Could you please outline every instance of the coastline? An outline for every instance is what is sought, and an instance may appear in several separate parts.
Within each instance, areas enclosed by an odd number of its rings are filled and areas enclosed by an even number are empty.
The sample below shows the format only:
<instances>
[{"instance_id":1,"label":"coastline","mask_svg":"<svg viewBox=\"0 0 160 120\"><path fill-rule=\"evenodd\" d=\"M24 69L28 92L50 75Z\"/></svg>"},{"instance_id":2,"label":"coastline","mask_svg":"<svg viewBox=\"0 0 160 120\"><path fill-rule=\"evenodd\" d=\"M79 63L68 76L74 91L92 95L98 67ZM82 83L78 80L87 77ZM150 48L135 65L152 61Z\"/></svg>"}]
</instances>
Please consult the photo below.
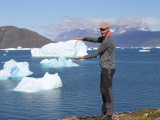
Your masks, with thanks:
<instances>
[{"instance_id":1,"label":"coastline","mask_svg":"<svg viewBox=\"0 0 160 120\"><path fill-rule=\"evenodd\" d=\"M117 112L113 114L112 120L160 120L160 108L148 108L150 109L145 109L141 110L133 111ZM98 115L93 115L91 116L87 116L81 117L75 116L61 119L58 120L99 120L97 119Z\"/></svg>"}]
</instances>

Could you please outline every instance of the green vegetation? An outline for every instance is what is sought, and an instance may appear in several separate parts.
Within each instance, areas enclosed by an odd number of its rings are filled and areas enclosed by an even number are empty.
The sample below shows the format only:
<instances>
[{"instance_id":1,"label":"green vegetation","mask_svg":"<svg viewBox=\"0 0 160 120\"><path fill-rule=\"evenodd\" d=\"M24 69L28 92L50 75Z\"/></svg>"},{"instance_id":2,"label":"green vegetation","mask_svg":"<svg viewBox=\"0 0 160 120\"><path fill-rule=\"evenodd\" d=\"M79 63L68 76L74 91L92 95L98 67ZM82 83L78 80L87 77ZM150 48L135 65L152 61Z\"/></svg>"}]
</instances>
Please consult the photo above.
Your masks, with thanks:
<instances>
[{"instance_id":1,"label":"green vegetation","mask_svg":"<svg viewBox=\"0 0 160 120\"><path fill-rule=\"evenodd\" d=\"M133 115L131 115L125 114L120 117L121 120L155 120L159 118L160 120L160 109L154 108L150 109L139 110L135 111Z\"/></svg>"}]
</instances>

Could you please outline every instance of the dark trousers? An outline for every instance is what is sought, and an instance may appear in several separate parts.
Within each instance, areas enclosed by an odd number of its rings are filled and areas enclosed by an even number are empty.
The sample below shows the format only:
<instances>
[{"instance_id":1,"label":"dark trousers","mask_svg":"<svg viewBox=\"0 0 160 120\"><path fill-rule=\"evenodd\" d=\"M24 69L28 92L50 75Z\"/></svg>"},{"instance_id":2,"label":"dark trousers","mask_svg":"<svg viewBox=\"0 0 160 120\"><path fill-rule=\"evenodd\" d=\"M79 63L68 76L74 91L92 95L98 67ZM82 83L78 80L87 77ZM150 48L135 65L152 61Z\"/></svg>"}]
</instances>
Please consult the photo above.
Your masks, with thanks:
<instances>
[{"instance_id":1,"label":"dark trousers","mask_svg":"<svg viewBox=\"0 0 160 120\"><path fill-rule=\"evenodd\" d=\"M104 68L102 68L101 71L101 80L100 87L100 91L102 95L103 104L102 105L102 114L111 115L113 114L113 105L114 101L113 97L112 84L113 76L115 72L115 69L108 70Z\"/></svg>"}]
</instances>

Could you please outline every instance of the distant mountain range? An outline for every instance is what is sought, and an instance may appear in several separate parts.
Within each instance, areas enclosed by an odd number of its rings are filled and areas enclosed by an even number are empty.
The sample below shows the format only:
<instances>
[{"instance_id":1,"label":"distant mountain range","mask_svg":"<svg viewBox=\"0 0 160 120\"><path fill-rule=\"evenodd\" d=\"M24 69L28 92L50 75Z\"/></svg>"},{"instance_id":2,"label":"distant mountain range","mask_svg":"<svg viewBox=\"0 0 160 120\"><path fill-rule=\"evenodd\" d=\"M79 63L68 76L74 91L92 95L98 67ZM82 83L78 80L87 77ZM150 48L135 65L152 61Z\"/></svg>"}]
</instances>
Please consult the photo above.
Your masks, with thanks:
<instances>
[{"instance_id":1,"label":"distant mountain range","mask_svg":"<svg viewBox=\"0 0 160 120\"><path fill-rule=\"evenodd\" d=\"M16 48L20 46L23 48L39 48L47 44L52 43L55 41L57 42L61 41L65 41L70 40L76 37L86 36L87 37L97 37L101 35L99 29L73 29L69 31L65 31L65 32L59 34L53 41L33 31L27 30L29 29L20 28L13 26L4 26L0 27L0 49L9 48ZM116 46L117 47L156 47L160 46L160 31L151 31L150 29L146 28L142 28L138 27L136 28L125 26L111 26L111 32L114 38L115 38ZM88 47L96 47L100 45L98 44L88 42L84 42L86 43Z\"/></svg>"},{"instance_id":2,"label":"distant mountain range","mask_svg":"<svg viewBox=\"0 0 160 120\"><path fill-rule=\"evenodd\" d=\"M3 26L1 27L0 28L0 49L9 48L16 48L20 46L23 48L39 48L49 43L54 42L50 40L49 39L44 37L45 36L42 36L35 32L28 30L29 29L18 28L14 26Z\"/></svg>"},{"instance_id":3,"label":"distant mountain range","mask_svg":"<svg viewBox=\"0 0 160 120\"><path fill-rule=\"evenodd\" d=\"M135 28L126 26L120 26L122 27L116 26L111 26L111 32L112 34L115 39L116 45L118 47L155 47L160 46L160 31L151 31L151 30L147 28L143 28L139 27ZM77 37L85 36L88 37L96 37L100 36L100 30L98 29L93 29L95 30L89 29L73 29L75 30L68 31L60 34L53 40L56 41L64 41ZM99 45L100 44L95 44L86 42L86 44L90 47L94 47Z\"/></svg>"}]
</instances>

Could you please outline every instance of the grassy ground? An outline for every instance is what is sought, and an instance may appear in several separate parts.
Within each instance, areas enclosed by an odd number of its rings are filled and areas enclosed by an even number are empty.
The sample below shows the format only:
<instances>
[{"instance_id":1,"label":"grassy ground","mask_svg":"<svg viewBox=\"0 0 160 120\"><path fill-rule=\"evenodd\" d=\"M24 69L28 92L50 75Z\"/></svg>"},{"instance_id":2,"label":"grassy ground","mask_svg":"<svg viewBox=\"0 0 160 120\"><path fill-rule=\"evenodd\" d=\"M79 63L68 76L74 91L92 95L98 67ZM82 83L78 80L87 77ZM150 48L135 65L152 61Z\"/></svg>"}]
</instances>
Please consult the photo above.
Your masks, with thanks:
<instances>
[{"instance_id":1,"label":"grassy ground","mask_svg":"<svg viewBox=\"0 0 160 120\"><path fill-rule=\"evenodd\" d=\"M134 111L130 111L124 112L115 113L113 114L113 118L111 119L116 120L160 120L160 108L152 108L148 109ZM92 115L94 116L79 117L73 117L61 119L59 120L99 120L97 119L98 115Z\"/></svg>"},{"instance_id":2,"label":"grassy ground","mask_svg":"<svg viewBox=\"0 0 160 120\"><path fill-rule=\"evenodd\" d=\"M155 108L151 108L151 109L138 110L134 112L131 114L124 114L118 118L120 118L120 120L160 120L160 109Z\"/></svg>"}]
</instances>

